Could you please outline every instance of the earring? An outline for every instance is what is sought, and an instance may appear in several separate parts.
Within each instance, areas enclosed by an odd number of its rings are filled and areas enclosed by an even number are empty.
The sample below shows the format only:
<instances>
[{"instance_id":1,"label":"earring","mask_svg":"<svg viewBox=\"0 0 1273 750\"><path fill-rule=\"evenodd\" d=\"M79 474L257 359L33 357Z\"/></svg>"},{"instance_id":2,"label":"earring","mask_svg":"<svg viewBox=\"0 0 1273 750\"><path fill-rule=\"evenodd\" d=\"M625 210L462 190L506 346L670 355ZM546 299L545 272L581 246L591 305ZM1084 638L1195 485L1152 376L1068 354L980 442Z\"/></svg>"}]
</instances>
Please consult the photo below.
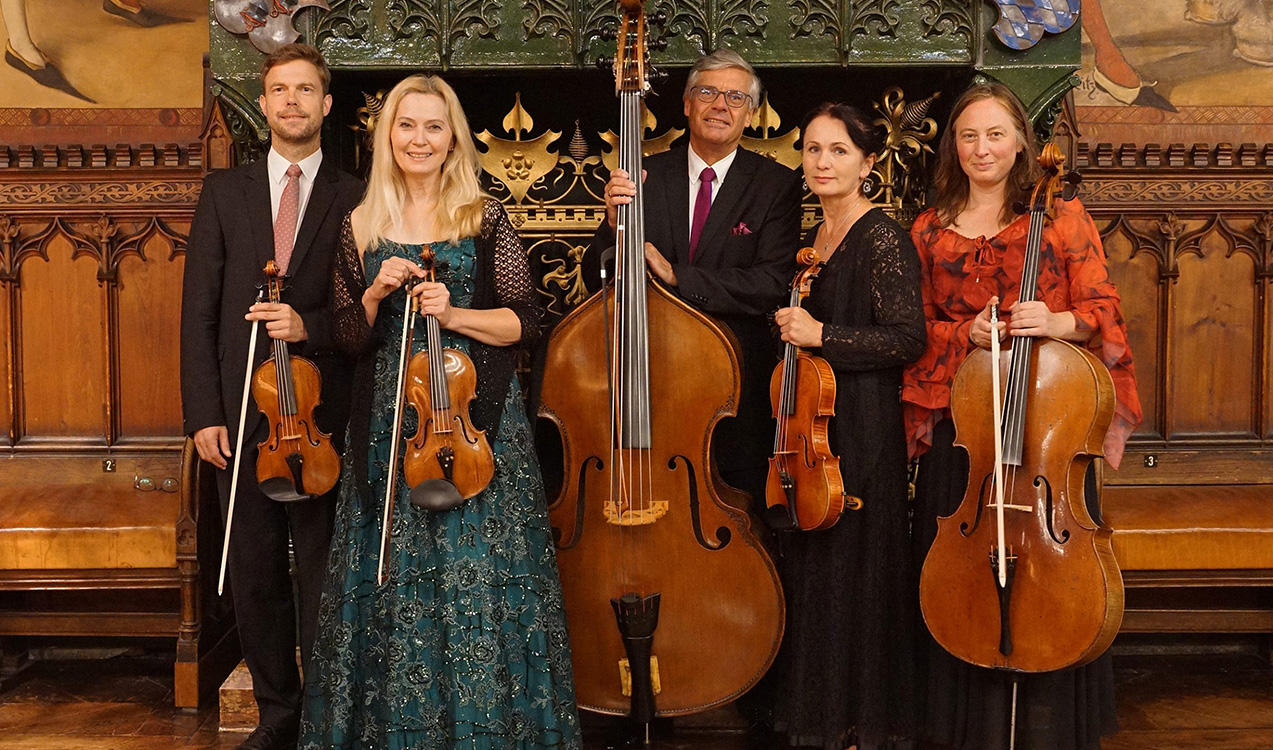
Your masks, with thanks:
<instances>
[{"instance_id":1,"label":"earring","mask_svg":"<svg viewBox=\"0 0 1273 750\"><path fill-rule=\"evenodd\" d=\"M802 177L801 185L802 191L808 193L809 189L806 179Z\"/></svg>"},{"instance_id":2,"label":"earring","mask_svg":"<svg viewBox=\"0 0 1273 750\"><path fill-rule=\"evenodd\" d=\"M874 192L876 187L873 178L869 175L863 179L860 188L864 196L869 197Z\"/></svg>"}]
</instances>

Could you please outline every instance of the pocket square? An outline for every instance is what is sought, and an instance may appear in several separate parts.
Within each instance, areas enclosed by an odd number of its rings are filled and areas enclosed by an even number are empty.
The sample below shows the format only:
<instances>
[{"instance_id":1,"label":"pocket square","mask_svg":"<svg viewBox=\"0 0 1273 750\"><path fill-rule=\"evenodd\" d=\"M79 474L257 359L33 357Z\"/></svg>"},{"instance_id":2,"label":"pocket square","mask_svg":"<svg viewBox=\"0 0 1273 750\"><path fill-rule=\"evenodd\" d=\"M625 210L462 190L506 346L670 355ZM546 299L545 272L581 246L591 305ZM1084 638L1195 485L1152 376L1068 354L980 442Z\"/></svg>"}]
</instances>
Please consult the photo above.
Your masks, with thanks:
<instances>
[{"instance_id":1,"label":"pocket square","mask_svg":"<svg viewBox=\"0 0 1273 750\"><path fill-rule=\"evenodd\" d=\"M745 222L741 222L731 230L731 235L736 236L750 235L752 232L747 226Z\"/></svg>"}]
</instances>

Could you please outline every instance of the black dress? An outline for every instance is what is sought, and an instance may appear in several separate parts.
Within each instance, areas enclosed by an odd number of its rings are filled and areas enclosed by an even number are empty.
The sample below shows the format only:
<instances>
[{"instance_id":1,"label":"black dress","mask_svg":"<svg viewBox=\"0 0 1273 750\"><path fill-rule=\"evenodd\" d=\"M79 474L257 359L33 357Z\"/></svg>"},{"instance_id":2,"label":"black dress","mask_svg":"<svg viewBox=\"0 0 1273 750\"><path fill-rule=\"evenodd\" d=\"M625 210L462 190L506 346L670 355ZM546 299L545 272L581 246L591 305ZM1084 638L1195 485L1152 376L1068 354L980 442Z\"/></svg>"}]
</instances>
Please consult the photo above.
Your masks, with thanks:
<instances>
[{"instance_id":1,"label":"black dress","mask_svg":"<svg viewBox=\"0 0 1273 750\"><path fill-rule=\"evenodd\" d=\"M917 576L910 555L905 442L899 393L903 365L920 357L926 345L918 256L906 232L882 211L875 208L856 221L815 282L805 306L815 319L824 323L822 349L812 351L829 361L836 374L836 413L831 423L831 447L840 458L845 490L864 501L861 510L848 511L834 527L821 531L784 533L779 567L787 599L787 631L770 679L775 728L788 734L791 744L842 750L855 742L860 750L904 746L895 740L913 738L916 724L915 638Z\"/></svg>"}]
</instances>

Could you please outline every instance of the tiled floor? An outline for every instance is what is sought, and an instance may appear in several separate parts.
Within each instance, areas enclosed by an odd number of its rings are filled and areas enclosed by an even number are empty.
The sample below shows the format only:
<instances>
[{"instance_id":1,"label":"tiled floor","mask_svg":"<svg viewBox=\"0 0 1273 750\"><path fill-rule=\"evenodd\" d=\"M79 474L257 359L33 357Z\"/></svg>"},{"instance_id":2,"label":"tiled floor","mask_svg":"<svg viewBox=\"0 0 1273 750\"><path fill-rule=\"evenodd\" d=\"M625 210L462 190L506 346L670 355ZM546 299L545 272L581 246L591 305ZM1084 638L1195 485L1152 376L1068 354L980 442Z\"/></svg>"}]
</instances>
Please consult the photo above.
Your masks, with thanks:
<instances>
[{"instance_id":1,"label":"tiled floor","mask_svg":"<svg viewBox=\"0 0 1273 750\"><path fill-rule=\"evenodd\" d=\"M160 655L85 661L39 661L3 683L0 693L0 747L4 750L156 750L181 749L230 750L245 736L240 733L218 733L215 708L187 714L172 708L171 669ZM1273 746L1273 667L1253 654L1185 657L1118 657L1120 733L1102 743L1105 750L1270 750ZM730 708L677 723L674 733L656 739L657 750L776 750L776 740L745 732ZM621 746L608 729L591 719L585 722L587 750L602 750Z\"/></svg>"}]
</instances>

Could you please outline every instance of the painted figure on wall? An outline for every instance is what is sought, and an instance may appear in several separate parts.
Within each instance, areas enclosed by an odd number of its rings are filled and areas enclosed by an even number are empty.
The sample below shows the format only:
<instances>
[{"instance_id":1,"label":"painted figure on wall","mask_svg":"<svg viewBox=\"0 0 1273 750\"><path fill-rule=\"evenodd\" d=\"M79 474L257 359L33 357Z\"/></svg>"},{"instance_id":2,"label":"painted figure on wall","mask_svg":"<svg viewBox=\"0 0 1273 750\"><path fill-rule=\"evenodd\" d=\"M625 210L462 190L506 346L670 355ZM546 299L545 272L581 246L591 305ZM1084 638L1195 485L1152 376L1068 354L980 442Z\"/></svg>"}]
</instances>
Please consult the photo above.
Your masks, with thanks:
<instances>
[{"instance_id":1,"label":"painted figure on wall","mask_svg":"<svg viewBox=\"0 0 1273 750\"><path fill-rule=\"evenodd\" d=\"M197 75L201 52L206 49L206 30L193 22L202 18L205 11L198 0L160 0L163 10L156 10L137 0L73 0L65 2L30 3L26 0L0 0L0 19L5 39L4 64L0 71L0 107L63 107L91 105L114 106L138 106L134 102L110 101L122 82L143 75L144 56L121 55L121 49L166 50L169 60L189 59ZM147 32L138 38L135 32L176 24L186 28L175 33ZM103 66L101 60L117 60L118 64ZM180 62L168 70L182 70ZM157 82L160 91L167 86Z\"/></svg>"},{"instance_id":2,"label":"painted figure on wall","mask_svg":"<svg viewBox=\"0 0 1273 750\"><path fill-rule=\"evenodd\" d=\"M1170 0L1152 5L1153 12L1145 12L1146 6L1133 0L1084 0L1081 19L1085 38L1082 74L1084 82L1077 104L1101 107L1123 105L1154 108L1174 114L1182 107L1273 105L1273 51L1273 4L1267 0Z\"/></svg>"}]
</instances>

